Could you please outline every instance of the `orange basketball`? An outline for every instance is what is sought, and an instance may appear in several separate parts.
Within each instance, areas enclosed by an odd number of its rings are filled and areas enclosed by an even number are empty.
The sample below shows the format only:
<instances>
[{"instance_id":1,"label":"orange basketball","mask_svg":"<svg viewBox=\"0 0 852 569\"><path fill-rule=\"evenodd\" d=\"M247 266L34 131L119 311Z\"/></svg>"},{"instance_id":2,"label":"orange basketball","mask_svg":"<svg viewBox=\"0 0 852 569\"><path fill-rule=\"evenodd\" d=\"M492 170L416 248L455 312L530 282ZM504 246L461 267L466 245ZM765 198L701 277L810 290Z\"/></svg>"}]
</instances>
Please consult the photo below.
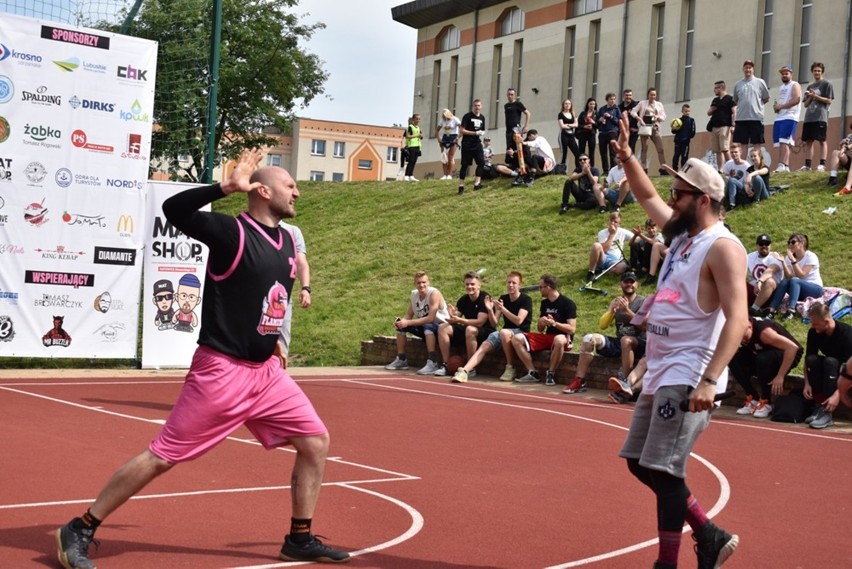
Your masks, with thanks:
<instances>
[{"instance_id":1,"label":"orange basketball","mask_svg":"<svg viewBox=\"0 0 852 569\"><path fill-rule=\"evenodd\" d=\"M448 373L453 374L461 367L463 366L466 360L462 356L458 355L452 355L446 363Z\"/></svg>"}]
</instances>

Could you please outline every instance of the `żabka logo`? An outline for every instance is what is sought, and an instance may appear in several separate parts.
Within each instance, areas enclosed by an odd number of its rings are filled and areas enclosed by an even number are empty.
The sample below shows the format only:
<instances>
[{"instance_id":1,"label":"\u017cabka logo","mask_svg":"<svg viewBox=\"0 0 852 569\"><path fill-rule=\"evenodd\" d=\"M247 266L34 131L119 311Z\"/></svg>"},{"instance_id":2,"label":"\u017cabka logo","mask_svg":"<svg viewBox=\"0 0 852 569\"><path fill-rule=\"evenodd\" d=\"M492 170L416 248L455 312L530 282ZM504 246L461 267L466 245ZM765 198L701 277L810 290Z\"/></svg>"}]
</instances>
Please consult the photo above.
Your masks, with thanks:
<instances>
[{"instance_id":1,"label":"\u017cabka logo","mask_svg":"<svg viewBox=\"0 0 852 569\"><path fill-rule=\"evenodd\" d=\"M86 133L82 129L78 129L72 132L71 137L72 144L76 147L93 151L107 153L111 153L115 150L113 146L97 144L89 142Z\"/></svg>"},{"instance_id":2,"label":"\u017cabka logo","mask_svg":"<svg viewBox=\"0 0 852 569\"><path fill-rule=\"evenodd\" d=\"M51 126L26 124L24 128L24 134L30 137L29 139L25 138L22 140L24 144L57 149L61 148L61 144L52 141L61 139L62 131Z\"/></svg>"}]
</instances>

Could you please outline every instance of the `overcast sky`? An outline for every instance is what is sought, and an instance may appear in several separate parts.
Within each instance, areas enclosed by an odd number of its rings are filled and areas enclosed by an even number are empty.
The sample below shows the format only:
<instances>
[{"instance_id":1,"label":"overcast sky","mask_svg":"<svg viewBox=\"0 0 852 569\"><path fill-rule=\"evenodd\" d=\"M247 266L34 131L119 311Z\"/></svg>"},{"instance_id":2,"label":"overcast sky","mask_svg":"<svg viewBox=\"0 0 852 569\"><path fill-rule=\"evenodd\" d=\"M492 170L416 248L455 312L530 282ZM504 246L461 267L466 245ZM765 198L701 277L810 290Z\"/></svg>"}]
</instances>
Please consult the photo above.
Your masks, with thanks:
<instances>
[{"instance_id":1,"label":"overcast sky","mask_svg":"<svg viewBox=\"0 0 852 569\"><path fill-rule=\"evenodd\" d=\"M412 113L417 33L414 29L394 21L391 16L391 7L407 3L407 0L300 0L294 10L296 14L310 14L301 20L306 23L321 22L327 25L325 29L317 31L306 47L324 61L324 68L330 75L325 85L326 94L314 100L308 108L296 112L301 117L385 126L404 123Z\"/></svg>"}]
</instances>

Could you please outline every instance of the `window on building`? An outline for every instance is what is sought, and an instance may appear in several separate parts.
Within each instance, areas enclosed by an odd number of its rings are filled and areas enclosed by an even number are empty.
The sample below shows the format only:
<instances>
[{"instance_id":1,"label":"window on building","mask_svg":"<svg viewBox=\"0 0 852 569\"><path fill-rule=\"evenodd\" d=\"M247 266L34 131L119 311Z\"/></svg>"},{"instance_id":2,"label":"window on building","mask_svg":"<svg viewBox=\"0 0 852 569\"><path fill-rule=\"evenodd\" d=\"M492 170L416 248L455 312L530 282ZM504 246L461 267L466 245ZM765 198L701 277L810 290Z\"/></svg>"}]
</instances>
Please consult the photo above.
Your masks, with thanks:
<instances>
[{"instance_id":1,"label":"window on building","mask_svg":"<svg viewBox=\"0 0 852 569\"><path fill-rule=\"evenodd\" d=\"M336 158L345 158L345 142L335 141L334 144L334 152L333 156Z\"/></svg>"},{"instance_id":2,"label":"window on building","mask_svg":"<svg viewBox=\"0 0 852 569\"><path fill-rule=\"evenodd\" d=\"M801 26L798 67L799 71L798 81L806 86L811 80L809 72L811 61L811 39L813 8L814 3L808 0L804 0L802 4L801 19L800 18Z\"/></svg>"},{"instance_id":3,"label":"window on building","mask_svg":"<svg viewBox=\"0 0 852 569\"><path fill-rule=\"evenodd\" d=\"M654 72L652 84L659 93L661 86L661 80L663 65L663 60L664 54L663 50L664 32L665 8L665 4L658 4L653 7L654 12L654 17L653 24L656 31L654 46Z\"/></svg>"},{"instance_id":4,"label":"window on building","mask_svg":"<svg viewBox=\"0 0 852 569\"><path fill-rule=\"evenodd\" d=\"M324 179L324 172L320 171L312 171L311 170L309 179L312 181L323 181Z\"/></svg>"},{"instance_id":5,"label":"window on building","mask_svg":"<svg viewBox=\"0 0 852 569\"><path fill-rule=\"evenodd\" d=\"M442 117L441 116L442 107L440 102L442 94L441 89L441 77L442 69L440 60L435 60L433 64L433 91L432 95L433 107L433 123L429 130L432 136L437 129L438 124Z\"/></svg>"},{"instance_id":6,"label":"window on building","mask_svg":"<svg viewBox=\"0 0 852 569\"><path fill-rule=\"evenodd\" d=\"M439 52L444 52L459 48L460 44L460 33L458 28L451 25L445 29L439 38Z\"/></svg>"},{"instance_id":7,"label":"window on building","mask_svg":"<svg viewBox=\"0 0 852 569\"><path fill-rule=\"evenodd\" d=\"M762 38L760 38L761 54L760 68L755 70L755 76L759 77L768 70L771 69L772 24L774 13L774 0L764 0L763 20L762 31Z\"/></svg>"},{"instance_id":8,"label":"window on building","mask_svg":"<svg viewBox=\"0 0 852 569\"><path fill-rule=\"evenodd\" d=\"M457 112L457 96L458 90L459 68L459 60L458 56L453 56L450 61L450 68L449 101L448 107L456 114Z\"/></svg>"},{"instance_id":9,"label":"window on building","mask_svg":"<svg viewBox=\"0 0 852 569\"><path fill-rule=\"evenodd\" d=\"M389 162L395 163L398 161L398 157L399 147L387 147L387 156L386 160Z\"/></svg>"},{"instance_id":10,"label":"window on building","mask_svg":"<svg viewBox=\"0 0 852 569\"><path fill-rule=\"evenodd\" d=\"M333 173L332 176L332 181L335 182L343 182L344 180L344 174L342 173Z\"/></svg>"},{"instance_id":11,"label":"window on building","mask_svg":"<svg viewBox=\"0 0 852 569\"><path fill-rule=\"evenodd\" d=\"M503 36L522 31L524 30L524 12L517 7L513 7L504 14L502 19L499 23L500 27L500 31L499 35Z\"/></svg>"},{"instance_id":12,"label":"window on building","mask_svg":"<svg viewBox=\"0 0 852 569\"><path fill-rule=\"evenodd\" d=\"M514 53L513 57L514 71L513 84L515 85L516 91L519 97L521 96L522 87L523 71L524 61L523 40L520 39L514 42Z\"/></svg>"},{"instance_id":13,"label":"window on building","mask_svg":"<svg viewBox=\"0 0 852 569\"><path fill-rule=\"evenodd\" d=\"M576 17L585 14L602 10L602 0L573 0L573 15Z\"/></svg>"},{"instance_id":14,"label":"window on building","mask_svg":"<svg viewBox=\"0 0 852 569\"><path fill-rule=\"evenodd\" d=\"M502 45L498 44L493 47L492 68L492 89L494 105L492 112L486 113L486 116L490 116L491 123L489 128L494 129L498 128L498 117L501 113L501 99L503 86L502 77Z\"/></svg>"},{"instance_id":15,"label":"window on building","mask_svg":"<svg viewBox=\"0 0 852 569\"><path fill-rule=\"evenodd\" d=\"M276 154L267 154L267 166L281 167L281 156Z\"/></svg>"},{"instance_id":16,"label":"window on building","mask_svg":"<svg viewBox=\"0 0 852 569\"><path fill-rule=\"evenodd\" d=\"M326 140L312 140L311 153L313 155L325 156L326 152Z\"/></svg>"},{"instance_id":17,"label":"window on building","mask_svg":"<svg viewBox=\"0 0 852 569\"><path fill-rule=\"evenodd\" d=\"M372 170L373 168L373 162L372 160L364 159L360 159L358 162L358 169L365 170Z\"/></svg>"},{"instance_id":18,"label":"window on building","mask_svg":"<svg viewBox=\"0 0 852 569\"><path fill-rule=\"evenodd\" d=\"M685 36L683 44L685 46L684 55L684 62L682 80L682 92L679 100L688 101L691 99L691 83L693 66L694 48L694 40L695 24L694 20L695 10L695 0L686 0L685 5L686 19L684 32Z\"/></svg>"},{"instance_id":19,"label":"window on building","mask_svg":"<svg viewBox=\"0 0 852 569\"><path fill-rule=\"evenodd\" d=\"M569 27L566 29L565 42L565 50L563 60L563 91L565 94L565 98L574 100L573 91L574 72L576 52L576 27Z\"/></svg>"},{"instance_id":20,"label":"window on building","mask_svg":"<svg viewBox=\"0 0 852 569\"><path fill-rule=\"evenodd\" d=\"M590 59L588 68L589 70L589 78L588 82L591 86L591 92L590 97L597 99L597 92L599 80L600 41L601 23L600 19L590 23L589 41L590 41L589 57Z\"/></svg>"}]
</instances>

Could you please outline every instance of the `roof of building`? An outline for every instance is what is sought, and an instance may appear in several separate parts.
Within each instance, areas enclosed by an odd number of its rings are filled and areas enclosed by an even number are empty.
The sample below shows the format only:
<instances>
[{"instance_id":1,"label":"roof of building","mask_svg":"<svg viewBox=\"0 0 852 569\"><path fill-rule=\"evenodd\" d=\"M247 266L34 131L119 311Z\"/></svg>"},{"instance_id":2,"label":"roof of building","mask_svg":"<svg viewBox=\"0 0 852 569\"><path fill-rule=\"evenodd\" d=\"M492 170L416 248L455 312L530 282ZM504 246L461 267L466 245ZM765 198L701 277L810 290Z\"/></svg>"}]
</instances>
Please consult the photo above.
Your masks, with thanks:
<instances>
[{"instance_id":1,"label":"roof of building","mask_svg":"<svg viewBox=\"0 0 852 569\"><path fill-rule=\"evenodd\" d=\"M396 21L416 29L420 29L430 25L445 21L454 17L505 2L505 0L415 0L392 8L392 17Z\"/></svg>"}]
</instances>

